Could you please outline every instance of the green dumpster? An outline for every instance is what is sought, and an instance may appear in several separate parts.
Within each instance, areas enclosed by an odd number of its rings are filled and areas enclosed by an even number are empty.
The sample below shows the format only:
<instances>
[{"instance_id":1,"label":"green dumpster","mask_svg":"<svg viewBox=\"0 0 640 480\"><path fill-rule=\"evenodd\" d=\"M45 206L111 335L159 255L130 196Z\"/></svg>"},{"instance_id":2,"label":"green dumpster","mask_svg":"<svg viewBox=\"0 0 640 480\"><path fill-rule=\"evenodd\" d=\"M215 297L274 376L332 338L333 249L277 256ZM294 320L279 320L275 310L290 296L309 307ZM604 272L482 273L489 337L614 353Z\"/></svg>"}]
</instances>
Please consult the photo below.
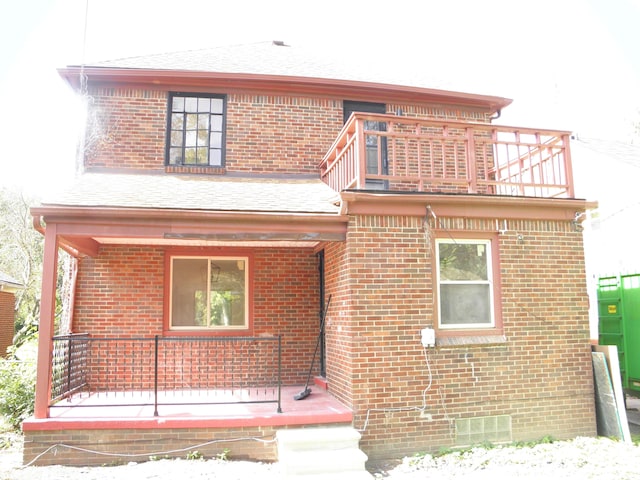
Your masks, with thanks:
<instances>
[{"instance_id":1,"label":"green dumpster","mask_svg":"<svg viewBox=\"0 0 640 480\"><path fill-rule=\"evenodd\" d=\"M640 274L623 274L614 276L600 277L598 281L597 295L599 324L598 329L600 345L616 345L618 350L623 389L632 392L640 392Z\"/></svg>"}]
</instances>

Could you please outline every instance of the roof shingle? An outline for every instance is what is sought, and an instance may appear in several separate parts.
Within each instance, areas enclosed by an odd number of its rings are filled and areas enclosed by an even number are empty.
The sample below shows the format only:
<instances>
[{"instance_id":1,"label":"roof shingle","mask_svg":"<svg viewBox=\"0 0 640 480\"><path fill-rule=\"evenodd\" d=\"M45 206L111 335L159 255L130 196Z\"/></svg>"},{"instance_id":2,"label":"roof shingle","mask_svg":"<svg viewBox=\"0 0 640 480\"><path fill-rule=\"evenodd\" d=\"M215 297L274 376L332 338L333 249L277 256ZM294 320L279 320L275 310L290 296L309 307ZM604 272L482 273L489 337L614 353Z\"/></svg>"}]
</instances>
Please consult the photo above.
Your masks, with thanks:
<instances>
[{"instance_id":1,"label":"roof shingle","mask_svg":"<svg viewBox=\"0 0 640 480\"><path fill-rule=\"evenodd\" d=\"M337 203L339 198L335 191L318 179L261 179L183 175L103 173L85 173L79 177L75 185L66 192L42 201L46 205L93 207L165 209L249 212L325 214L336 214L340 211Z\"/></svg>"},{"instance_id":2,"label":"roof shingle","mask_svg":"<svg viewBox=\"0 0 640 480\"><path fill-rule=\"evenodd\" d=\"M446 90L455 90L461 92L473 92L478 87L470 88L469 79L450 76L446 77L442 69L428 68L424 62L409 62L396 58L385 57L385 62L371 62L365 50L352 53L323 51L297 46L279 45L280 42L257 42L245 44L147 55L95 62L84 66L91 67L187 71L200 72L234 73L284 76L378 83L399 86ZM482 88L491 88L489 82Z\"/></svg>"}]
</instances>

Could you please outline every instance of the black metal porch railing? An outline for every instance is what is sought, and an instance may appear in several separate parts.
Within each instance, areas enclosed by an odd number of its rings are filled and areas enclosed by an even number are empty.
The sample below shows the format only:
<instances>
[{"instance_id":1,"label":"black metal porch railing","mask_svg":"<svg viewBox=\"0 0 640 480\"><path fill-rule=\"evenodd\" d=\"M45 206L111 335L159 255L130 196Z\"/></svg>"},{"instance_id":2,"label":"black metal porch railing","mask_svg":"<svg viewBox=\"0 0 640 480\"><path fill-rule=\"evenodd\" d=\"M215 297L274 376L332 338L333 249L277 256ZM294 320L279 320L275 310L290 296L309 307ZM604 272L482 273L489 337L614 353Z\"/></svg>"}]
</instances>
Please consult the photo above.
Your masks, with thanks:
<instances>
[{"instance_id":1,"label":"black metal porch railing","mask_svg":"<svg viewBox=\"0 0 640 480\"><path fill-rule=\"evenodd\" d=\"M199 405L245 403L277 403L277 412L281 414L281 337L114 337L104 338L92 337L87 334L72 334L53 337L52 385L50 406L88 406L126 406L153 405L156 417L159 405ZM91 401L71 402L83 398ZM70 402L60 403L65 398Z\"/></svg>"}]
</instances>

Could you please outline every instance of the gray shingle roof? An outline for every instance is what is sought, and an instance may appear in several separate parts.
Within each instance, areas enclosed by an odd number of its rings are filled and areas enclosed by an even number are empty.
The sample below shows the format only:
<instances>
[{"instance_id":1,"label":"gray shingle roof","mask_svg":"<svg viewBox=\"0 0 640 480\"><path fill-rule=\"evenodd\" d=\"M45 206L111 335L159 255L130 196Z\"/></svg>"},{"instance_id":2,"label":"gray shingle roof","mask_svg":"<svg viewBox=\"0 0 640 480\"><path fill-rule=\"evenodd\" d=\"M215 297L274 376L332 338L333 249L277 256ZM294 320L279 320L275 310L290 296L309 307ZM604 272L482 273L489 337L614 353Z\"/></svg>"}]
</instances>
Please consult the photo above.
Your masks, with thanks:
<instances>
[{"instance_id":1,"label":"gray shingle roof","mask_svg":"<svg viewBox=\"0 0 640 480\"><path fill-rule=\"evenodd\" d=\"M289 45L280 46L273 42L259 42L247 44L140 56L91 63L84 66L135 69L178 70L204 72L257 74L368 82L411 87L472 92L478 88L468 89L467 79L442 77L442 69L428 68L428 63L402 61L398 58L385 57L384 61L371 61L370 54L363 50L359 51L357 55L324 51Z\"/></svg>"},{"instance_id":2,"label":"gray shingle roof","mask_svg":"<svg viewBox=\"0 0 640 480\"><path fill-rule=\"evenodd\" d=\"M79 177L75 185L64 193L59 194L43 201L43 205L128 208L173 209L216 211L318 214L336 214L340 211L336 203L340 199L334 191L319 179L262 179L185 175L102 173L85 173Z\"/></svg>"}]
</instances>

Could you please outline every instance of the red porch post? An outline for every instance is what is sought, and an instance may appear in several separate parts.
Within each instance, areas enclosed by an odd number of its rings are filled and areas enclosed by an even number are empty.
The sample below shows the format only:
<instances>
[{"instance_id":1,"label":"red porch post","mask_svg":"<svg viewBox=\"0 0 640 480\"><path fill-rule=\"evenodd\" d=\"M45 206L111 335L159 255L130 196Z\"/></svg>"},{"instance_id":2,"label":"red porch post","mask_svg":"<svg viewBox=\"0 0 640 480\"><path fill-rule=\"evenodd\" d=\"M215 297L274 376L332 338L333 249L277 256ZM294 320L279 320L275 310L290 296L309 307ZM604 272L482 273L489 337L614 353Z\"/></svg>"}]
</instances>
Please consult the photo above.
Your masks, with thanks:
<instances>
[{"instance_id":1,"label":"red porch post","mask_svg":"<svg viewBox=\"0 0 640 480\"><path fill-rule=\"evenodd\" d=\"M46 226L44 249L42 284L38 342L37 371L35 394L35 403L34 414L35 418L47 418L49 411L49 402L51 386L51 366L53 343L52 339L54 326L57 271L58 257L58 241L56 224L51 224Z\"/></svg>"}]
</instances>

